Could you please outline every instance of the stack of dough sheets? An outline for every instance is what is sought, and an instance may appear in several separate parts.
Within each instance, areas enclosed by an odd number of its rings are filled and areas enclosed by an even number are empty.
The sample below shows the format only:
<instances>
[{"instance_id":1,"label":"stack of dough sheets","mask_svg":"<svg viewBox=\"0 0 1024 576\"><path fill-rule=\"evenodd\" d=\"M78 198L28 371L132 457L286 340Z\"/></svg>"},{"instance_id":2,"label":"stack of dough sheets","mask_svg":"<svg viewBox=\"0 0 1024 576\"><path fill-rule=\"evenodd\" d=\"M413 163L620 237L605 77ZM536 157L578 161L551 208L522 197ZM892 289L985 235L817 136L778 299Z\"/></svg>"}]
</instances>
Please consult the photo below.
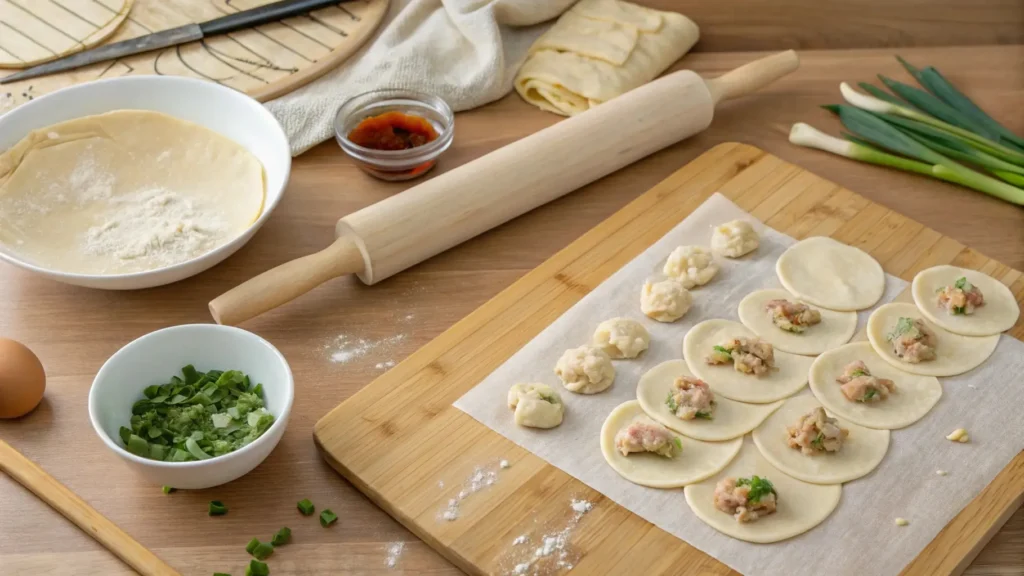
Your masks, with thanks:
<instances>
[{"instance_id":1,"label":"stack of dough sheets","mask_svg":"<svg viewBox=\"0 0 1024 576\"><path fill-rule=\"evenodd\" d=\"M528 58L520 70L515 81L515 88L525 100L545 110L567 116L574 115L640 86L656 77L687 52L699 39L699 30L696 24L681 14L655 10L616 0L582 0L567 12L531 47Z\"/></svg>"}]
</instances>

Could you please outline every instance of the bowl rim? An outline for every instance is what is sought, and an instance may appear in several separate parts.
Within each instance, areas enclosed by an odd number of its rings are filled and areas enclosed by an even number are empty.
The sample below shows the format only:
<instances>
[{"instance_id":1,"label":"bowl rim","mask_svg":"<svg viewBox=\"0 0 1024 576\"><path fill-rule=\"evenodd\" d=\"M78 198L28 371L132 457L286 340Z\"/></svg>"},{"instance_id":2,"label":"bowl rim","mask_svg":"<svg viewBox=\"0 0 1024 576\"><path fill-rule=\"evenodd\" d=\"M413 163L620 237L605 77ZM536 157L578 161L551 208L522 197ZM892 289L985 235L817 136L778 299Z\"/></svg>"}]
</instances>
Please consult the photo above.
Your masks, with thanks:
<instances>
[{"instance_id":1,"label":"bowl rim","mask_svg":"<svg viewBox=\"0 0 1024 576\"><path fill-rule=\"evenodd\" d=\"M283 198L290 178L291 164L291 153L288 138L281 125L265 106L246 94L214 82L180 76L136 75L101 79L65 87L38 97L0 116L0 124L17 114L32 112L33 108L63 93L90 90L99 85L116 83L133 84L160 83L175 83L186 84L228 93L242 101L252 111L268 120L279 137L275 153L281 153L289 159L284 168L282 185L273 199L269 199L270 194L266 182L266 168L262 163L264 183L263 209L259 217L237 235L214 249L182 262L150 270L117 274L88 274L76 272L66 272L38 265L0 248L0 259L32 272L64 280L116 282L144 279L160 274L167 274L180 271L221 253L236 245L241 239L259 229L267 220ZM108 109L108 113L117 110L154 110L139 108ZM162 112L180 120L186 119Z\"/></svg>"},{"instance_id":2,"label":"bowl rim","mask_svg":"<svg viewBox=\"0 0 1024 576\"><path fill-rule=\"evenodd\" d=\"M245 457L245 453L254 451L257 446L267 443L275 430L286 426L294 400L294 377L289 364L281 352L267 340L256 334L240 328L215 324L196 323L173 326L150 332L126 344L108 358L97 372L90 386L87 402L90 422L94 430L103 442L119 456L135 463L158 468L177 469L201 468ZM128 451L113 440L100 425L98 414L97 385L102 378L107 378L113 369L111 364L117 358L131 353L130 349L143 341L165 336L170 333L191 331L206 330L231 334L235 337L254 339L274 355L283 367L287 376L285 384L286 388L285 403L271 426L256 440L232 452L205 460L178 462L169 462L140 457Z\"/></svg>"}]
</instances>

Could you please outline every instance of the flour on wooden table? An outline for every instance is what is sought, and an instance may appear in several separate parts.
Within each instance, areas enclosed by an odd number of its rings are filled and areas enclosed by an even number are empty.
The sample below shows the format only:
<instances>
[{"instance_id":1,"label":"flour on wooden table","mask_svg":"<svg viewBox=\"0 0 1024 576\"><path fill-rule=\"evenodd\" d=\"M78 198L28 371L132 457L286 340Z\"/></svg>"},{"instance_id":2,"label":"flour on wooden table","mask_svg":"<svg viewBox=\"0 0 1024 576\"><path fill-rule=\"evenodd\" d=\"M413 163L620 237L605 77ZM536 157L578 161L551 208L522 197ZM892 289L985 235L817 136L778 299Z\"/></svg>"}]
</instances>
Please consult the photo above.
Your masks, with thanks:
<instances>
[{"instance_id":1,"label":"flour on wooden table","mask_svg":"<svg viewBox=\"0 0 1024 576\"><path fill-rule=\"evenodd\" d=\"M328 352L329 358L333 363L346 364L364 357L378 358L383 355L390 354L396 345L406 340L408 336L404 333L375 340L357 337L347 334L340 334L324 344L323 349ZM388 359L375 365L376 369L385 369L396 365L393 360Z\"/></svg>"},{"instance_id":2,"label":"flour on wooden table","mask_svg":"<svg viewBox=\"0 0 1024 576\"><path fill-rule=\"evenodd\" d=\"M385 563L388 568L393 568L397 566L400 557L404 550L405 546L404 542L399 541L391 543L386 546L387 556Z\"/></svg>"}]
</instances>

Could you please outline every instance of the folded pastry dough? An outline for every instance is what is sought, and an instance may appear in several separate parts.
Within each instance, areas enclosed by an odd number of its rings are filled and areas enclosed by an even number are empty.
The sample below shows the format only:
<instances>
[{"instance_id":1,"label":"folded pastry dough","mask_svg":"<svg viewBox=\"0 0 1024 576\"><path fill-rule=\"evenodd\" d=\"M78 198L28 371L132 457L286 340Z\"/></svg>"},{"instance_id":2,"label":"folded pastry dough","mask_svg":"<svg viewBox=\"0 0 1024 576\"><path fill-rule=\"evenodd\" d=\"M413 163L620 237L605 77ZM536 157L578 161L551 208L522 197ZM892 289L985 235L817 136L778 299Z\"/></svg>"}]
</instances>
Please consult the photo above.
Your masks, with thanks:
<instances>
[{"instance_id":1,"label":"folded pastry dough","mask_svg":"<svg viewBox=\"0 0 1024 576\"><path fill-rule=\"evenodd\" d=\"M648 82L670 66L696 43L700 33L696 24L679 13L659 11L616 0L581 0L534 43L525 62L515 80L515 88L525 100L545 110L564 115L574 115Z\"/></svg>"}]
</instances>

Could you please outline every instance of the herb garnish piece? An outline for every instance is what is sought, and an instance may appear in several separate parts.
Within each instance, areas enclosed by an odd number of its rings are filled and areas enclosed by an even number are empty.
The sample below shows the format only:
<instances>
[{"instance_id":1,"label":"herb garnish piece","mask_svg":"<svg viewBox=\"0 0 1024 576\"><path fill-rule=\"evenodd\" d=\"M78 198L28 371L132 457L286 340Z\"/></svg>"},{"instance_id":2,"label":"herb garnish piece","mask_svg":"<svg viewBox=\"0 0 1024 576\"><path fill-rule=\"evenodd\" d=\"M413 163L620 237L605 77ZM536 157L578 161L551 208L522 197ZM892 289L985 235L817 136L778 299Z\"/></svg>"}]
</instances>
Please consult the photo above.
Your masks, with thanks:
<instances>
[{"instance_id":1,"label":"herb garnish piece","mask_svg":"<svg viewBox=\"0 0 1024 576\"><path fill-rule=\"evenodd\" d=\"M724 354L730 357L731 359L731 350L728 349L724 347L717 345L716 345L712 348L716 351Z\"/></svg>"},{"instance_id":2,"label":"herb garnish piece","mask_svg":"<svg viewBox=\"0 0 1024 576\"><path fill-rule=\"evenodd\" d=\"M269 557L274 553L274 547L269 543L265 543L257 541L257 545L253 547L251 551L249 551L249 546L247 546L247 551L258 560L264 560Z\"/></svg>"},{"instance_id":3,"label":"herb garnish piece","mask_svg":"<svg viewBox=\"0 0 1024 576\"><path fill-rule=\"evenodd\" d=\"M758 503L762 497L770 493L777 495L772 483L766 478L762 478L756 475L749 478L741 478L737 480L736 485L739 486L749 485L750 487L747 497L748 502L753 503Z\"/></svg>"},{"instance_id":4,"label":"herb garnish piece","mask_svg":"<svg viewBox=\"0 0 1024 576\"><path fill-rule=\"evenodd\" d=\"M711 412L707 411L700 411L696 412L695 417L698 418L708 420L713 420L713 417Z\"/></svg>"},{"instance_id":5,"label":"herb garnish piece","mask_svg":"<svg viewBox=\"0 0 1024 576\"><path fill-rule=\"evenodd\" d=\"M678 405L675 400L673 392L669 391L667 398L666 397L665 403L674 414L678 409Z\"/></svg>"},{"instance_id":6,"label":"herb garnish piece","mask_svg":"<svg viewBox=\"0 0 1024 576\"><path fill-rule=\"evenodd\" d=\"M246 569L245 576L270 576L269 566L266 563L255 560L251 560Z\"/></svg>"},{"instance_id":7,"label":"herb garnish piece","mask_svg":"<svg viewBox=\"0 0 1024 576\"><path fill-rule=\"evenodd\" d=\"M337 521L338 517L330 509L326 509L321 512L319 519L321 524L325 528Z\"/></svg>"},{"instance_id":8,"label":"herb garnish piece","mask_svg":"<svg viewBox=\"0 0 1024 576\"><path fill-rule=\"evenodd\" d=\"M955 288L962 290L965 292L971 291L973 289L973 285L964 277L960 277L954 284Z\"/></svg>"},{"instance_id":9,"label":"herb garnish piece","mask_svg":"<svg viewBox=\"0 0 1024 576\"><path fill-rule=\"evenodd\" d=\"M247 553L251 555L254 551L260 544L259 538L254 538L248 542L245 548Z\"/></svg>"},{"instance_id":10,"label":"herb garnish piece","mask_svg":"<svg viewBox=\"0 0 1024 576\"><path fill-rule=\"evenodd\" d=\"M290 541L291 535L291 530L287 527L283 527L276 533L274 535L271 540L271 544L276 547L286 544Z\"/></svg>"},{"instance_id":11,"label":"herb garnish piece","mask_svg":"<svg viewBox=\"0 0 1024 576\"><path fill-rule=\"evenodd\" d=\"M913 319L906 317L900 317L893 331L888 334L887 340L891 341L900 336L914 329Z\"/></svg>"},{"instance_id":12,"label":"herb garnish piece","mask_svg":"<svg viewBox=\"0 0 1024 576\"><path fill-rule=\"evenodd\" d=\"M867 376L867 372L863 371L865 370L857 369L850 373L852 377Z\"/></svg>"},{"instance_id":13,"label":"herb garnish piece","mask_svg":"<svg viewBox=\"0 0 1024 576\"><path fill-rule=\"evenodd\" d=\"M266 410L260 385L253 387L248 377L238 371L225 371L213 370L202 374L190 365L182 368L182 376L173 376L167 384L147 386L143 391L143 398L133 404L129 426L119 428L119 436L126 449L137 456L156 460L176 462L203 460L232 452L256 440L274 423L274 416Z\"/></svg>"},{"instance_id":14,"label":"herb garnish piece","mask_svg":"<svg viewBox=\"0 0 1024 576\"><path fill-rule=\"evenodd\" d=\"M162 490L164 494L169 494L174 492L178 489L168 486L164 486L163 485Z\"/></svg>"},{"instance_id":15,"label":"herb garnish piece","mask_svg":"<svg viewBox=\"0 0 1024 576\"><path fill-rule=\"evenodd\" d=\"M211 516L218 516L227 514L228 508L220 501L214 500L209 503L208 514Z\"/></svg>"},{"instance_id":16,"label":"herb garnish piece","mask_svg":"<svg viewBox=\"0 0 1024 576\"><path fill-rule=\"evenodd\" d=\"M297 503L297 508L303 515L308 516L314 513L315 507L312 502L308 499L303 499Z\"/></svg>"},{"instance_id":17,"label":"herb garnish piece","mask_svg":"<svg viewBox=\"0 0 1024 576\"><path fill-rule=\"evenodd\" d=\"M824 450L824 445L823 445L825 438L823 433L819 432L815 438L811 442L812 446L819 450Z\"/></svg>"},{"instance_id":18,"label":"herb garnish piece","mask_svg":"<svg viewBox=\"0 0 1024 576\"><path fill-rule=\"evenodd\" d=\"M217 572L218 573L214 573L213 576L231 576L231 575L227 573L223 573Z\"/></svg>"},{"instance_id":19,"label":"herb garnish piece","mask_svg":"<svg viewBox=\"0 0 1024 576\"><path fill-rule=\"evenodd\" d=\"M952 309L954 315L962 315L966 314L966 308L965 306L961 307L953 306Z\"/></svg>"},{"instance_id":20,"label":"herb garnish piece","mask_svg":"<svg viewBox=\"0 0 1024 576\"><path fill-rule=\"evenodd\" d=\"M878 391L872 388L867 390L863 397L860 401L865 403L875 396L878 395Z\"/></svg>"},{"instance_id":21,"label":"herb garnish piece","mask_svg":"<svg viewBox=\"0 0 1024 576\"><path fill-rule=\"evenodd\" d=\"M673 444L675 447L677 452L682 452L683 448L681 440L678 436L674 436L676 437L673 437Z\"/></svg>"}]
</instances>

